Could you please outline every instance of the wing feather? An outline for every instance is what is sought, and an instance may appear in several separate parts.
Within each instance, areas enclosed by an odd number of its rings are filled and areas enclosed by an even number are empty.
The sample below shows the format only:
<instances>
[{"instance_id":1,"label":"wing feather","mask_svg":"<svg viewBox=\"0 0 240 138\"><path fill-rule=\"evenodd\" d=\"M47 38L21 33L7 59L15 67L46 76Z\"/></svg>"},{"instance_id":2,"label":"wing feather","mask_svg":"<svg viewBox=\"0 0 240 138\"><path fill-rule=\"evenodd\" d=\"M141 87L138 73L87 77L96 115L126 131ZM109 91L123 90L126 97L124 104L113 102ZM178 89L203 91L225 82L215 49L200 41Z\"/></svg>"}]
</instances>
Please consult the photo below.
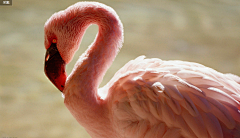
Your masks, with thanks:
<instances>
[{"instance_id":1,"label":"wing feather","mask_svg":"<svg viewBox=\"0 0 240 138\"><path fill-rule=\"evenodd\" d=\"M196 107L191 99L188 95L187 93L183 93L185 99L184 102L183 101L181 105L189 112L187 113L189 113L193 116L198 116L199 114L199 113Z\"/></svg>"},{"instance_id":2,"label":"wing feather","mask_svg":"<svg viewBox=\"0 0 240 138\"><path fill-rule=\"evenodd\" d=\"M232 105L232 104L225 102L223 102L223 106L224 104L225 106L231 115L233 119L239 123L240 123L240 113L238 112L240 112L238 108L237 107Z\"/></svg>"},{"instance_id":3,"label":"wing feather","mask_svg":"<svg viewBox=\"0 0 240 138\"><path fill-rule=\"evenodd\" d=\"M178 101L174 99L169 99L171 100L167 100L166 102L176 115L180 115L181 113L181 107Z\"/></svg>"},{"instance_id":4,"label":"wing feather","mask_svg":"<svg viewBox=\"0 0 240 138\"><path fill-rule=\"evenodd\" d=\"M200 115L196 116L193 116L190 114L185 110L183 110L182 115L183 118L188 125L191 129L196 135L196 136L201 138L208 137L208 133L207 132L201 116Z\"/></svg>"},{"instance_id":5,"label":"wing feather","mask_svg":"<svg viewBox=\"0 0 240 138\"><path fill-rule=\"evenodd\" d=\"M196 106L198 106L201 110L205 112L209 112L211 109L210 105L208 101L209 100L207 100L203 97L196 95L192 93L190 94L191 96L191 98L196 104L197 102Z\"/></svg>"},{"instance_id":6,"label":"wing feather","mask_svg":"<svg viewBox=\"0 0 240 138\"><path fill-rule=\"evenodd\" d=\"M166 123L167 126L172 126L175 121L175 117L174 113L171 108L168 108L170 107L166 104L162 106L161 105L162 113L162 118L163 118L165 123Z\"/></svg>"},{"instance_id":7,"label":"wing feather","mask_svg":"<svg viewBox=\"0 0 240 138\"><path fill-rule=\"evenodd\" d=\"M167 130L162 138L181 138L180 132L181 130L177 128L170 128L172 129L167 129Z\"/></svg>"},{"instance_id":8,"label":"wing feather","mask_svg":"<svg viewBox=\"0 0 240 138\"><path fill-rule=\"evenodd\" d=\"M167 128L165 124L164 123L161 123L154 125L151 127L153 128L148 131L147 132L144 138L162 138L164 134L167 130Z\"/></svg>"},{"instance_id":9,"label":"wing feather","mask_svg":"<svg viewBox=\"0 0 240 138\"><path fill-rule=\"evenodd\" d=\"M206 90L204 87L204 90L209 98L210 97L211 97L218 100L219 101L223 102L227 102L231 104L231 105L238 106L239 104L239 102L232 97L233 96L227 94L227 93L220 89L212 87L208 87Z\"/></svg>"},{"instance_id":10,"label":"wing feather","mask_svg":"<svg viewBox=\"0 0 240 138\"><path fill-rule=\"evenodd\" d=\"M181 128L182 134L184 137L191 138L197 138L197 136L195 134L183 118L183 116L181 115L177 115L176 118L176 122L175 123L177 128Z\"/></svg>"},{"instance_id":11,"label":"wing feather","mask_svg":"<svg viewBox=\"0 0 240 138\"><path fill-rule=\"evenodd\" d=\"M157 111L161 109L161 107L160 109L158 103L150 101L151 100L148 100L148 104L150 113L157 119L160 120L162 120L162 116L161 112Z\"/></svg>"},{"instance_id":12,"label":"wing feather","mask_svg":"<svg viewBox=\"0 0 240 138\"><path fill-rule=\"evenodd\" d=\"M207 128L208 134L211 136L209 137L216 138L223 138L223 133L219 133L223 130L221 130L221 126L217 118L211 113L206 113L200 112L204 122L205 126L206 130Z\"/></svg>"},{"instance_id":13,"label":"wing feather","mask_svg":"<svg viewBox=\"0 0 240 138\"><path fill-rule=\"evenodd\" d=\"M176 85L165 85L165 91L167 91L171 96L173 98L180 101L181 100L183 100L183 96L182 95L177 88Z\"/></svg>"},{"instance_id":14,"label":"wing feather","mask_svg":"<svg viewBox=\"0 0 240 138\"><path fill-rule=\"evenodd\" d=\"M226 108L225 106L224 106L218 101L214 99L207 97L208 100L210 104L211 108L211 114L212 112L214 116L215 114L215 118L216 117L230 129L231 129L235 126L235 122L233 118L229 112Z\"/></svg>"},{"instance_id":15,"label":"wing feather","mask_svg":"<svg viewBox=\"0 0 240 138\"><path fill-rule=\"evenodd\" d=\"M227 134L232 132L236 133L240 124L240 113L239 109L240 105L239 101L240 93L240 85L237 83L238 77L231 75L225 75L204 66L196 63L177 61L165 61L154 59L144 59L144 57L138 57L138 58L129 62L118 72L114 75L113 80L109 82L110 87L108 95L108 99L112 110L114 125L123 132L123 137L129 138L136 137L150 138L151 137L180 137L193 138L197 137L222 138Z\"/></svg>"}]
</instances>

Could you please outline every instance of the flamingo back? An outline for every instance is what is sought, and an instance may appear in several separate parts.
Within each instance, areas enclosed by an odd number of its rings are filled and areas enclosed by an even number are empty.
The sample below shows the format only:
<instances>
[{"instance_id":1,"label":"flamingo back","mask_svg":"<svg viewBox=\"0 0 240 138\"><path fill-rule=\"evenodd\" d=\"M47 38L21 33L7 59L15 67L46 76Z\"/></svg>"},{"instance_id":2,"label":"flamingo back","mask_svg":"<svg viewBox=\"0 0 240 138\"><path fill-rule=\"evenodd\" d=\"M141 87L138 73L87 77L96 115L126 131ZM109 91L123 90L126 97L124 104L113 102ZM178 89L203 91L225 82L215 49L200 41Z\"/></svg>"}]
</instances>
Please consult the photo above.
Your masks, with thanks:
<instances>
[{"instance_id":1,"label":"flamingo back","mask_svg":"<svg viewBox=\"0 0 240 138\"><path fill-rule=\"evenodd\" d=\"M174 138L178 138L182 137L189 138L223 138L240 137L240 115L239 111L240 103L240 86L237 82L239 77L229 74L223 74L197 63L178 61L163 61L159 59L144 59L144 56L141 56L136 59L131 61L118 71L113 78L107 85L109 87L108 94L106 98L109 104L112 116L112 120L113 124L122 137L127 138Z\"/></svg>"}]
</instances>

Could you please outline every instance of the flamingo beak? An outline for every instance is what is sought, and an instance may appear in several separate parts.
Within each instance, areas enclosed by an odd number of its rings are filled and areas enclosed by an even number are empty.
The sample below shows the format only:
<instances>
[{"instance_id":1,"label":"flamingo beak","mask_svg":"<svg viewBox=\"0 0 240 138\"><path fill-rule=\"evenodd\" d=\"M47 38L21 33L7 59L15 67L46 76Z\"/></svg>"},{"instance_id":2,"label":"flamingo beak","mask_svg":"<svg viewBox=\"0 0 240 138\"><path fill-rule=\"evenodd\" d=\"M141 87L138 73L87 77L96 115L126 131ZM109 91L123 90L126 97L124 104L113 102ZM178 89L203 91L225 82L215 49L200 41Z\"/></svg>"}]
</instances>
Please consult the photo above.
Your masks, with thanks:
<instances>
[{"instance_id":1,"label":"flamingo beak","mask_svg":"<svg viewBox=\"0 0 240 138\"><path fill-rule=\"evenodd\" d=\"M66 79L67 78L67 74L65 70L66 63L65 62L62 58L57 48L56 43L52 43L50 47L47 49L45 57L45 73L46 75L53 84L62 92L64 88Z\"/></svg>"}]
</instances>

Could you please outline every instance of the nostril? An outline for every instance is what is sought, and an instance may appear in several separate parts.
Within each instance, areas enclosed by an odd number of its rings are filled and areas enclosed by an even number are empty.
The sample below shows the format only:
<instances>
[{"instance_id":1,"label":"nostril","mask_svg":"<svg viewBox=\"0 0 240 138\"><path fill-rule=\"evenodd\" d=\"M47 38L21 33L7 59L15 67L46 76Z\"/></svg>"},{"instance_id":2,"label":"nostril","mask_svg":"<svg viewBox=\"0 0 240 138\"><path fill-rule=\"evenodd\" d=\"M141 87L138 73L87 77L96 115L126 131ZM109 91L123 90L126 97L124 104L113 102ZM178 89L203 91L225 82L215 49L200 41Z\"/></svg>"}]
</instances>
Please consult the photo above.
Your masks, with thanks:
<instances>
[{"instance_id":1,"label":"nostril","mask_svg":"<svg viewBox=\"0 0 240 138\"><path fill-rule=\"evenodd\" d=\"M50 56L48 55L50 54L46 55L45 61L48 61Z\"/></svg>"}]
</instances>

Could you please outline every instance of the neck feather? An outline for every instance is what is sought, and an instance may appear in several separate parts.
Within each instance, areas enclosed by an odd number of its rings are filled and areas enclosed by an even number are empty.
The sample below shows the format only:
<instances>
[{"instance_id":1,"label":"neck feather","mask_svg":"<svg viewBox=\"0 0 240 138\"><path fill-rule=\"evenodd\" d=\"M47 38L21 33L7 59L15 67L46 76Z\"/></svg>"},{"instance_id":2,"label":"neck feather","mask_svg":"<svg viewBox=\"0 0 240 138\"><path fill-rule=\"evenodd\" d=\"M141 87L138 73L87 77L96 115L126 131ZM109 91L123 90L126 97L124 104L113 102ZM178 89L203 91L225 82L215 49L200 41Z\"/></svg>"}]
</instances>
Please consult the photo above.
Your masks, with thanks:
<instances>
[{"instance_id":1,"label":"neck feather","mask_svg":"<svg viewBox=\"0 0 240 138\"><path fill-rule=\"evenodd\" d=\"M101 129L97 127L104 127L99 121L99 126L97 126L95 121L99 120L100 122L104 120L103 124L109 123L108 113L109 115L107 108L104 103L105 101L100 99L97 94L98 88L108 68L109 68L122 45L123 39L123 29L122 24L117 15L111 8L104 5L89 5L86 7L82 7L85 9L80 11L74 11L75 15L71 20L71 24L67 24L77 26L74 30L78 32L76 36L76 41L78 46L81 41L82 37L86 30L89 25L93 24L97 24L99 28L99 31L94 41L85 52L81 56L77 62L72 72L69 76L67 81L63 92L65 95L65 104L73 115L78 121L82 125L88 130L88 126L92 129L96 125L96 131ZM104 128L107 130L111 130L111 128ZM73 32L74 35L77 32ZM90 124L94 122L94 125Z\"/></svg>"},{"instance_id":2,"label":"neck feather","mask_svg":"<svg viewBox=\"0 0 240 138\"><path fill-rule=\"evenodd\" d=\"M85 52L81 55L74 68L72 72L69 76L69 80L72 76L76 76L78 79L82 79L81 84L87 84L86 88L89 87L88 91L91 89L96 91L103 78L104 75L112 63L122 45L123 39L123 29L122 24L116 13L111 8L104 5L93 5L82 8L85 10L81 10L81 13L75 13L73 18L68 22L68 26L75 26L73 30L70 30L73 35L75 39L76 44L74 46L76 50L77 50L81 42L83 36L87 28L92 24L97 24L99 28L98 34L94 41ZM65 28L71 28L67 27Z\"/></svg>"}]
</instances>

